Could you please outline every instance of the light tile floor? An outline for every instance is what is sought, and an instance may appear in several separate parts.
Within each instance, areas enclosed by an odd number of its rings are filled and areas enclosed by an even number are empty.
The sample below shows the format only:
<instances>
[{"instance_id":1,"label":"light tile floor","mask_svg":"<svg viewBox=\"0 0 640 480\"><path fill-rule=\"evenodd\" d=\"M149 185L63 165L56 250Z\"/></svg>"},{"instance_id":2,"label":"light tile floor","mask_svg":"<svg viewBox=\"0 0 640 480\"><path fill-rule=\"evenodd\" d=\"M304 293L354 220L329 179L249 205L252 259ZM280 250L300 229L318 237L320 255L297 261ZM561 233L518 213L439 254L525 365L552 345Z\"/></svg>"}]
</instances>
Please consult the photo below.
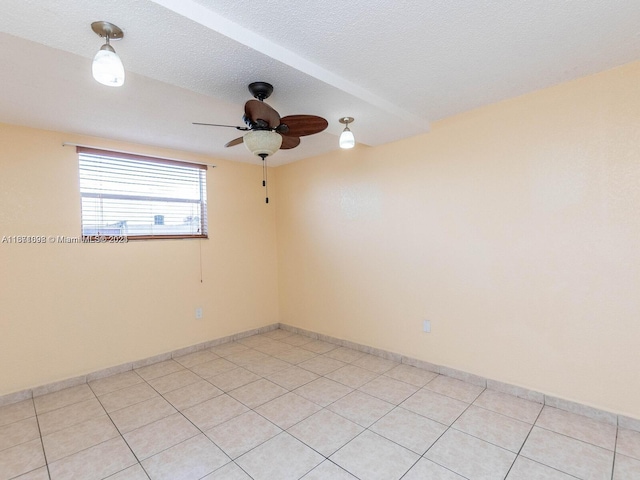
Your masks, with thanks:
<instances>
[{"instance_id":1,"label":"light tile floor","mask_svg":"<svg viewBox=\"0 0 640 480\"><path fill-rule=\"evenodd\" d=\"M89 383L0 408L0 480L90 480L94 479L131 480L151 479L264 480L433 479L584 480L640 480L640 434L450 378L281 330L276 330Z\"/></svg>"}]
</instances>

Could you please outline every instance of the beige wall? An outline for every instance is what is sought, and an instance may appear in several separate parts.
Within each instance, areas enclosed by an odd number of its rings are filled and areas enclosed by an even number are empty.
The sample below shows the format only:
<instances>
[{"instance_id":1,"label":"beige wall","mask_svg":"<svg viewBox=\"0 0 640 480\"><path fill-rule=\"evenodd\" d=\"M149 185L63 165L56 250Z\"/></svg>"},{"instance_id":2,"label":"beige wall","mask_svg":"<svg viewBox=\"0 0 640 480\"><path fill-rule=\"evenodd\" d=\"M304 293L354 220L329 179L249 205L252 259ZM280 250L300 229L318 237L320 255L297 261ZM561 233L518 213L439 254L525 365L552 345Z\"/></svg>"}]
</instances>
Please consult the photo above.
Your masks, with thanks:
<instances>
[{"instance_id":1,"label":"beige wall","mask_svg":"<svg viewBox=\"0 0 640 480\"><path fill-rule=\"evenodd\" d=\"M467 113L436 123L429 134L375 148L362 147L280 167L277 213L281 322L378 347L619 413L640 418L640 63L636 63ZM432 320L432 334L421 333L422 319ZM357 120L352 129L358 135Z\"/></svg>"},{"instance_id":2,"label":"beige wall","mask_svg":"<svg viewBox=\"0 0 640 480\"><path fill-rule=\"evenodd\" d=\"M109 367L279 321L277 279L275 208L264 204L261 167L139 146L0 124L0 235L53 235L76 236L80 234L80 202L75 148L61 146L64 141L215 164L208 174L209 240L136 241L123 245L68 244L22 245L0 243L0 395ZM203 307L203 320L195 320L195 307ZM272 197L277 198L276 181L272 185Z\"/></svg>"},{"instance_id":3,"label":"beige wall","mask_svg":"<svg viewBox=\"0 0 640 480\"><path fill-rule=\"evenodd\" d=\"M0 395L9 393L280 321L640 418L640 95L640 63L631 65L470 112L435 124L430 134L375 148L358 148L277 168L272 179L271 205L264 205L260 167L145 147L0 124L0 235L78 235L80 206L75 149L60 146L65 141L218 164L209 174L209 240L136 241L123 245L0 245ZM421 333L422 319L432 320L432 334ZM204 320L193 318L196 306L204 309Z\"/></svg>"}]
</instances>

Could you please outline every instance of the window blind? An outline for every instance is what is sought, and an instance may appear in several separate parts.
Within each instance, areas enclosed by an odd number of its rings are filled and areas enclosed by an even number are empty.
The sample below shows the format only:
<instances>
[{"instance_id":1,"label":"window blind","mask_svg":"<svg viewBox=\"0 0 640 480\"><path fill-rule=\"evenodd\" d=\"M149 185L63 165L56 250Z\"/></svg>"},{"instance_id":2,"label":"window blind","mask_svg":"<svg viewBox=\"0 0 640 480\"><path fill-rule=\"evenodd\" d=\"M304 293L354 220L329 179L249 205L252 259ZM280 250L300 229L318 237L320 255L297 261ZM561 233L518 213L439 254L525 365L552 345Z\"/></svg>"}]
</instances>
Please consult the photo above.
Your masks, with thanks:
<instances>
[{"instance_id":1,"label":"window blind","mask_svg":"<svg viewBox=\"0 0 640 480\"><path fill-rule=\"evenodd\" d=\"M79 161L80 189L82 204L82 236L126 236L130 239L143 238L207 238L206 187L206 166L203 165L93 149L77 146Z\"/></svg>"}]
</instances>

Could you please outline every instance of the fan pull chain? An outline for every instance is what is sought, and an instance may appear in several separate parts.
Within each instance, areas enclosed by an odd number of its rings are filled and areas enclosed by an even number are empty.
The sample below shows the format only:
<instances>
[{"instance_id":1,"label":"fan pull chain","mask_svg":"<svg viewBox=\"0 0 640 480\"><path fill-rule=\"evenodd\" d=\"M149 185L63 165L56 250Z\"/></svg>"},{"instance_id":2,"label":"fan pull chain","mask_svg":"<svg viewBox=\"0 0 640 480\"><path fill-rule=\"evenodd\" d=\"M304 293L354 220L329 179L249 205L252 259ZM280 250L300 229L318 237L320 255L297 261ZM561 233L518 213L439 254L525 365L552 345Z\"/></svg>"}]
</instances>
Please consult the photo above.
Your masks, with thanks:
<instances>
[{"instance_id":1,"label":"fan pull chain","mask_svg":"<svg viewBox=\"0 0 640 480\"><path fill-rule=\"evenodd\" d=\"M264 175L265 195L265 201L268 205L269 202L268 189L268 184L267 179L268 171L266 158L265 156L264 163Z\"/></svg>"},{"instance_id":2,"label":"fan pull chain","mask_svg":"<svg viewBox=\"0 0 640 480\"><path fill-rule=\"evenodd\" d=\"M266 161L267 155L265 154L258 155L262 158L263 162L263 180L262 184L265 189L266 189L265 194L266 195L265 199L265 203L269 203L268 193L267 180L267 166Z\"/></svg>"}]
</instances>

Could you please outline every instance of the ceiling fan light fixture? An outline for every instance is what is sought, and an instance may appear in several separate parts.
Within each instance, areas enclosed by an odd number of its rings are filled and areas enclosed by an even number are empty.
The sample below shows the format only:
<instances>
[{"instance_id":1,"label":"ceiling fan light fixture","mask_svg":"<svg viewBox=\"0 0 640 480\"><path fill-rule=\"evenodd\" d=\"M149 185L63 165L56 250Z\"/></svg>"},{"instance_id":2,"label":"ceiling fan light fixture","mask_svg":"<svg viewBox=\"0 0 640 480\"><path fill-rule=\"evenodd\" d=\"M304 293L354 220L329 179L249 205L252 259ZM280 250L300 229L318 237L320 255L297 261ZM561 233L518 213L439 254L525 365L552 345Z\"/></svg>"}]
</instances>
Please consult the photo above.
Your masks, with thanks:
<instances>
[{"instance_id":1,"label":"ceiling fan light fixture","mask_svg":"<svg viewBox=\"0 0 640 480\"><path fill-rule=\"evenodd\" d=\"M345 124L345 128L340 136L339 143L340 148L345 149L349 149L355 147L355 138L348 126L348 124L354 121L354 117L343 117L339 119L339 123Z\"/></svg>"},{"instance_id":2,"label":"ceiling fan light fixture","mask_svg":"<svg viewBox=\"0 0 640 480\"><path fill-rule=\"evenodd\" d=\"M117 40L123 38L123 33L120 28L108 22L100 21L91 23L93 31L101 37L106 38L106 43L102 46L93 59L92 68L92 73L95 80L104 85L109 86L120 86L124 84L125 76L124 67L121 60L113 48L110 44L110 40Z\"/></svg>"},{"instance_id":3,"label":"ceiling fan light fixture","mask_svg":"<svg viewBox=\"0 0 640 480\"><path fill-rule=\"evenodd\" d=\"M281 135L271 130L253 130L246 133L243 137L243 142L249 151L255 155L260 156L264 155L269 156L274 154L280 147L283 139Z\"/></svg>"}]
</instances>

